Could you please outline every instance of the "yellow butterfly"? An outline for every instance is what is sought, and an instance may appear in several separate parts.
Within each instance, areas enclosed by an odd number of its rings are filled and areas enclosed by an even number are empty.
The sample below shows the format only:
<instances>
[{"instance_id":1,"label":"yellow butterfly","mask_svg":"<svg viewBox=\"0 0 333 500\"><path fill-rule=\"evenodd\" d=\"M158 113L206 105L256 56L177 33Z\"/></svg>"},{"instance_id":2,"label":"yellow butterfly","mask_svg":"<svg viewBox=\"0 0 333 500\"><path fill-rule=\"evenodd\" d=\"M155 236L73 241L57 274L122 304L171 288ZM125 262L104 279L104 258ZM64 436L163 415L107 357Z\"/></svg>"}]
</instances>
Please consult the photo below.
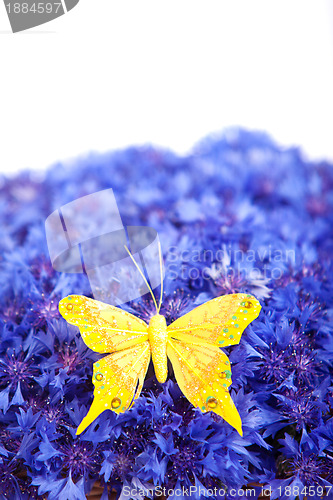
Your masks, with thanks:
<instances>
[{"instance_id":1,"label":"yellow butterfly","mask_svg":"<svg viewBox=\"0 0 333 500\"><path fill-rule=\"evenodd\" d=\"M88 413L79 425L76 434L80 434L107 408L119 413L126 411L140 395L151 357L157 379L161 384L167 380L167 357L171 361L177 382L183 393L190 402L204 412L213 411L222 417L242 435L242 423L238 412L230 396L228 388L231 384L231 371L229 359L219 348L238 344L243 331L259 314L261 307L258 301L251 295L239 293L218 297L194 309L167 326L165 317L159 314L163 292L163 282L161 256L161 251L159 246L161 269L161 291L159 307L148 283L129 250L125 247L145 282L153 298L157 313L150 320L149 325L126 311L84 296L70 295L59 302L59 311L68 323L78 326L85 344L97 353L111 353L93 364L94 399Z\"/></svg>"}]
</instances>

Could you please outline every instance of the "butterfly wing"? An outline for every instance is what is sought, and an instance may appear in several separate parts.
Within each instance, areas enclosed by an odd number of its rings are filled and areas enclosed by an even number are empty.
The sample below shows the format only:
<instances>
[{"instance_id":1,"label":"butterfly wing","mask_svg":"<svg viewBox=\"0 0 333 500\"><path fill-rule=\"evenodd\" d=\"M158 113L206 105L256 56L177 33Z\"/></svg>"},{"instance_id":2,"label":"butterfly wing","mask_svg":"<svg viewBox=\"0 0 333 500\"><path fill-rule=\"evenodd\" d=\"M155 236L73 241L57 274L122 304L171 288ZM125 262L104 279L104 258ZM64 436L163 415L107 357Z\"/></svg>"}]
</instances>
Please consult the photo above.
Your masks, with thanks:
<instances>
[{"instance_id":1,"label":"butterfly wing","mask_svg":"<svg viewBox=\"0 0 333 500\"><path fill-rule=\"evenodd\" d=\"M227 357L219 348L239 343L242 332L259 314L261 307L258 301L253 296L246 294L232 294L216 298L200 306L177 320L168 327L168 335L167 354L173 366L176 379L185 396L196 407L200 407L204 411L213 411L221 416L242 435L241 420L237 410L227 390L231 383L231 368Z\"/></svg>"},{"instance_id":2,"label":"butterfly wing","mask_svg":"<svg viewBox=\"0 0 333 500\"><path fill-rule=\"evenodd\" d=\"M177 382L182 391L187 398L194 406L199 408L203 411L213 411L222 417L242 435L241 419L228 391L231 381L231 371L229 361L227 357L218 347L199 344L192 344L169 338L167 346L167 354L172 364Z\"/></svg>"},{"instance_id":3,"label":"butterfly wing","mask_svg":"<svg viewBox=\"0 0 333 500\"><path fill-rule=\"evenodd\" d=\"M121 413L127 410L132 404L135 399L140 395L148 367L151 355L150 345L148 341L111 354L94 363L93 377L94 391L94 398L88 413L78 427L76 434L81 434L105 409L111 409L117 413Z\"/></svg>"},{"instance_id":4,"label":"butterfly wing","mask_svg":"<svg viewBox=\"0 0 333 500\"><path fill-rule=\"evenodd\" d=\"M218 297L196 308L178 319L168 327L168 333L172 338L180 340L184 342L203 344L216 345L220 347L225 347L239 343L243 331L259 314L261 307L259 302L252 295L246 294L231 294Z\"/></svg>"},{"instance_id":5,"label":"butterfly wing","mask_svg":"<svg viewBox=\"0 0 333 500\"><path fill-rule=\"evenodd\" d=\"M134 316L118 308L83 296L71 295L61 300L59 304L59 310L63 317L71 324L78 326L85 344L94 351L100 353L112 353L94 363L93 377L94 391L94 399L87 415L82 421L77 430L78 435L106 409L110 409L118 413L126 411L140 394L148 367L151 355L150 345L148 341L147 324Z\"/></svg>"},{"instance_id":6,"label":"butterfly wing","mask_svg":"<svg viewBox=\"0 0 333 500\"><path fill-rule=\"evenodd\" d=\"M101 353L109 353L127 348L137 344L148 340L147 327L146 323L127 312L112 306L84 296L76 295L71 295L59 301L59 310L61 314L68 323L78 326L82 337L87 346L96 352Z\"/></svg>"}]
</instances>

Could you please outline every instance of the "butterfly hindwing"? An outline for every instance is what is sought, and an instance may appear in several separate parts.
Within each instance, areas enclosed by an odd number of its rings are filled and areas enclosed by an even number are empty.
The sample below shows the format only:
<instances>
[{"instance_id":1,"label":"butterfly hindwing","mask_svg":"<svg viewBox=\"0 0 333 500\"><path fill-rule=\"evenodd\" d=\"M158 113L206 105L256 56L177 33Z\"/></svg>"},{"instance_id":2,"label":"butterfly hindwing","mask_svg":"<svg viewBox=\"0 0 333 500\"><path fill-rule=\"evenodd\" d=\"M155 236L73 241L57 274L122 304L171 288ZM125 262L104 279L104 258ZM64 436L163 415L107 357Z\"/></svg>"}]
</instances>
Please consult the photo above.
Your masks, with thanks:
<instances>
[{"instance_id":1,"label":"butterfly hindwing","mask_svg":"<svg viewBox=\"0 0 333 500\"><path fill-rule=\"evenodd\" d=\"M146 341L135 346L111 354L94 363L93 377L94 391L94 399L88 413L79 426L77 430L77 434L83 432L105 409L111 409L117 413L121 413L127 410L132 404L134 400L140 395L143 384L150 361L151 353L149 342Z\"/></svg>"},{"instance_id":2,"label":"butterfly hindwing","mask_svg":"<svg viewBox=\"0 0 333 500\"><path fill-rule=\"evenodd\" d=\"M76 295L70 295L59 302L59 310L61 314L67 322L79 327L83 339L86 345L97 353L109 353L130 347L139 343L147 341L148 337L147 332L147 324L129 313L118 308L84 296Z\"/></svg>"},{"instance_id":3,"label":"butterfly hindwing","mask_svg":"<svg viewBox=\"0 0 333 500\"><path fill-rule=\"evenodd\" d=\"M246 294L231 294L218 297L196 308L173 322L168 328L168 333L170 337L190 343L204 343L216 345L220 347L225 347L239 343L242 333L247 326L258 316L261 308L260 303L252 295Z\"/></svg>"},{"instance_id":4,"label":"butterfly hindwing","mask_svg":"<svg viewBox=\"0 0 333 500\"><path fill-rule=\"evenodd\" d=\"M229 394L228 389L231 383L231 374L230 363L227 357L218 347L205 345L192 344L169 338L167 346L167 354L172 364L177 382L184 395L194 406L200 408L203 412L213 411L219 415L237 430L242 436L241 420L237 410Z\"/></svg>"}]
</instances>

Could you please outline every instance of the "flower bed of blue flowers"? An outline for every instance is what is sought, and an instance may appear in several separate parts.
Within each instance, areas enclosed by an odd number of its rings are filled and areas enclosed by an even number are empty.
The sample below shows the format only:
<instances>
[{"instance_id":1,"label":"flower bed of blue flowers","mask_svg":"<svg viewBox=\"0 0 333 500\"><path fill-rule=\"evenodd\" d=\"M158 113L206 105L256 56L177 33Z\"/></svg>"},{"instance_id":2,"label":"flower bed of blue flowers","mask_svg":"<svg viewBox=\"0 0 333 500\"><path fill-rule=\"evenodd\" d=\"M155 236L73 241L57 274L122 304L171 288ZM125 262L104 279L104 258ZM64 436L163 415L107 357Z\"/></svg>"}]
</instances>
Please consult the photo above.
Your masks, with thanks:
<instances>
[{"instance_id":1,"label":"flower bed of blue flowers","mask_svg":"<svg viewBox=\"0 0 333 500\"><path fill-rule=\"evenodd\" d=\"M333 166L326 162L308 162L297 148L282 149L264 134L234 129L203 141L185 158L154 147L134 147L107 154L92 154L69 165L58 164L43 174L26 172L1 180L0 301L0 499L85 500L96 480L102 484L104 500L112 490L124 498L139 498L143 490L149 498L155 485L167 497L177 490L178 498L194 498L244 498L245 487L254 488L258 497L264 484L273 499L318 498L333 485L333 411L332 386L333 340L332 326L333 280ZM260 315L245 331L239 345L225 349L232 364L232 397L242 418L244 437L214 413L201 413L183 397L171 372L166 384L158 384L150 370L141 396L130 411L118 416L107 410L80 436L74 435L92 400L92 364L98 356L85 346L76 327L69 326L58 314L58 300L71 293L90 295L89 280L83 275L59 273L52 269L46 244L44 224L48 214L67 202L106 188L114 189L124 224L153 226L161 236L166 269L165 290L161 312L169 322L201 303L219 295L246 291L256 296L263 306ZM155 312L150 297L126 307L145 321Z\"/></svg>"}]
</instances>

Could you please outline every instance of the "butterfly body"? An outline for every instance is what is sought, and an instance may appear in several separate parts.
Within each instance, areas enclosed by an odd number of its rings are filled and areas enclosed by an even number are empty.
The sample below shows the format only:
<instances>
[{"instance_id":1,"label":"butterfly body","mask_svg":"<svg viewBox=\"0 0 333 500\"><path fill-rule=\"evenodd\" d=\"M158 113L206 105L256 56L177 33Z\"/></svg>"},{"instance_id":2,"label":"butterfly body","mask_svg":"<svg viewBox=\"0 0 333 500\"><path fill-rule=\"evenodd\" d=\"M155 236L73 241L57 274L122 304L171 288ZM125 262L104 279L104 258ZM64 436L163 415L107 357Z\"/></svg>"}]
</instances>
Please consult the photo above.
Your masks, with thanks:
<instances>
[{"instance_id":1,"label":"butterfly body","mask_svg":"<svg viewBox=\"0 0 333 500\"><path fill-rule=\"evenodd\" d=\"M109 409L117 413L122 413L131 407L140 394L151 358L158 382L165 382L167 377L167 359L171 361L176 380L185 397L196 407L205 412L212 410L230 424L242 435L242 425L240 417L228 391L231 381L231 367L227 355L220 349L239 343L243 331L259 314L261 307L258 301L252 295L239 293L221 296L209 301L194 309L167 326L165 317L158 313L152 317L148 325L140 319L122 309L80 295L70 295L59 302L59 310L66 321L79 327L83 339L87 346L96 352L108 354L95 362L93 370L94 398L88 413L77 429L77 435L85 430L104 410Z\"/></svg>"},{"instance_id":2,"label":"butterfly body","mask_svg":"<svg viewBox=\"0 0 333 500\"><path fill-rule=\"evenodd\" d=\"M163 383L167 380L167 342L168 336L167 329L166 320L164 316L159 314L155 314L150 320L148 328L148 340L150 345L151 351L152 360L154 365L155 373L158 382Z\"/></svg>"}]
</instances>

